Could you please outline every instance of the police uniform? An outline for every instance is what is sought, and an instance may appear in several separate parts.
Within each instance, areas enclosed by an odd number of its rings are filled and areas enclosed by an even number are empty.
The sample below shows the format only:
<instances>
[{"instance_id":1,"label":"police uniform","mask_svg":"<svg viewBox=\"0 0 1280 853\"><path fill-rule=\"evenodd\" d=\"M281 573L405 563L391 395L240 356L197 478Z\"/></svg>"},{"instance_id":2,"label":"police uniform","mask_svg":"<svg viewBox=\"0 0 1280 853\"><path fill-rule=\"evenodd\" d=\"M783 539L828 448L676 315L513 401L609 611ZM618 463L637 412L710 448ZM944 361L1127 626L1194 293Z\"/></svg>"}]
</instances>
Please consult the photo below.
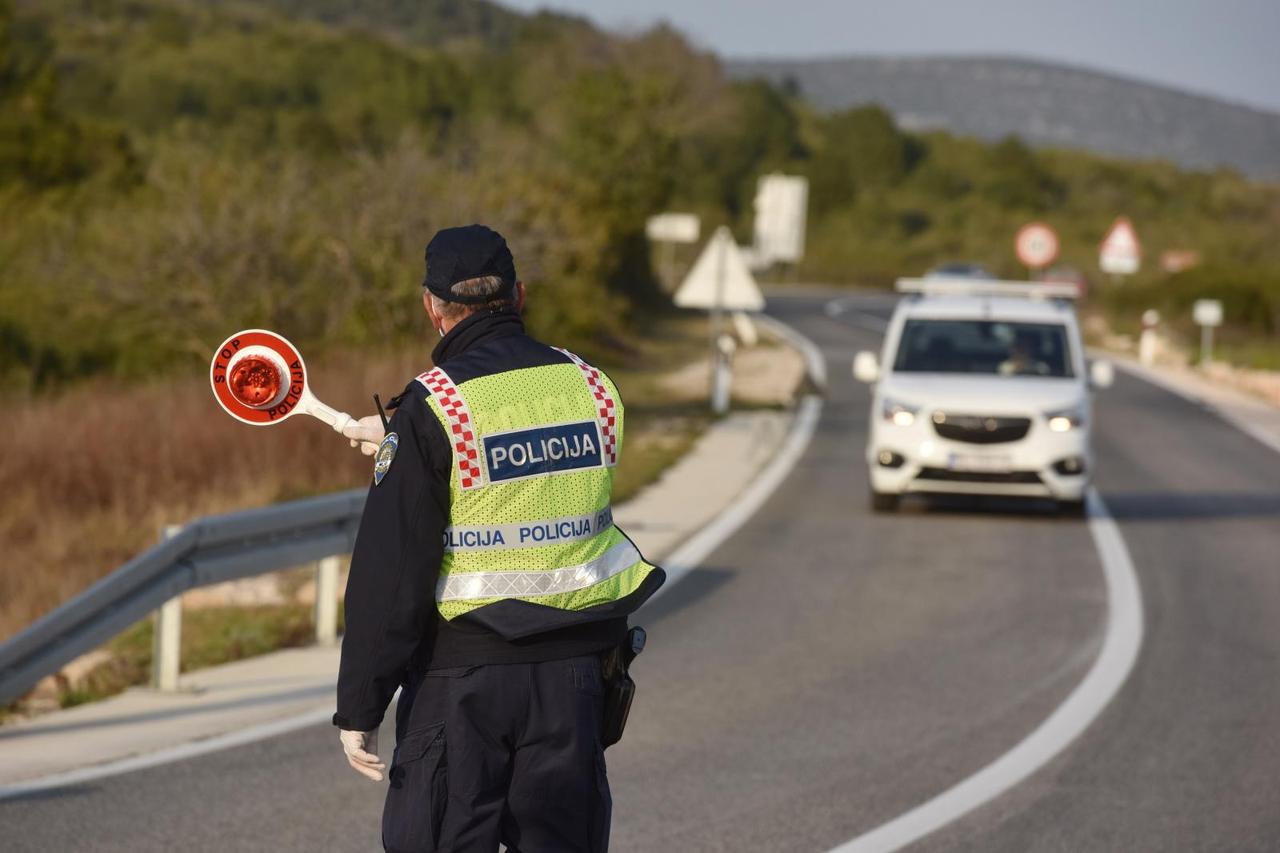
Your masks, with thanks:
<instances>
[{"instance_id":1,"label":"police uniform","mask_svg":"<svg viewBox=\"0 0 1280 853\"><path fill-rule=\"evenodd\" d=\"M628 618L665 580L612 521L610 491L623 437L623 403L610 378L573 354L533 340L515 310L483 310L460 321L434 348L433 368L411 381L399 399L381 446L351 562L335 724L346 730L376 730L395 689L402 687L382 831L384 847L393 851L496 851L501 841L514 853L606 850L611 806L600 735L603 707L601 654L624 641ZM427 287L445 299L463 302L448 289L458 281L496 274L513 289L516 273L504 240L487 228L472 226L439 232L427 249Z\"/></svg>"}]
</instances>

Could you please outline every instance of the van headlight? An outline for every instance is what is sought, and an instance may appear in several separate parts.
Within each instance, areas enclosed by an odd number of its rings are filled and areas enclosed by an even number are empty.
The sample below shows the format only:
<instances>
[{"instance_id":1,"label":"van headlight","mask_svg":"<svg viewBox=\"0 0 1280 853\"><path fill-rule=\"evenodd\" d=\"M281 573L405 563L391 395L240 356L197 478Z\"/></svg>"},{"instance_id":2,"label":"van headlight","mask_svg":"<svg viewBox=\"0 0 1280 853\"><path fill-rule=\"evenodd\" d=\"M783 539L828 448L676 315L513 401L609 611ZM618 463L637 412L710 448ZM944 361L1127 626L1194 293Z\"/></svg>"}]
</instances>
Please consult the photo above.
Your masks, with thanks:
<instances>
[{"instance_id":1,"label":"van headlight","mask_svg":"<svg viewBox=\"0 0 1280 853\"><path fill-rule=\"evenodd\" d=\"M912 406L901 401L886 397L882 401L882 415L883 419L897 426L906 427L910 426L915 422L916 414L920 411L920 406Z\"/></svg>"},{"instance_id":2,"label":"van headlight","mask_svg":"<svg viewBox=\"0 0 1280 853\"><path fill-rule=\"evenodd\" d=\"M1054 432L1063 433L1084 427L1086 419L1084 407L1074 407L1064 410L1046 413L1045 416L1049 430Z\"/></svg>"}]
</instances>

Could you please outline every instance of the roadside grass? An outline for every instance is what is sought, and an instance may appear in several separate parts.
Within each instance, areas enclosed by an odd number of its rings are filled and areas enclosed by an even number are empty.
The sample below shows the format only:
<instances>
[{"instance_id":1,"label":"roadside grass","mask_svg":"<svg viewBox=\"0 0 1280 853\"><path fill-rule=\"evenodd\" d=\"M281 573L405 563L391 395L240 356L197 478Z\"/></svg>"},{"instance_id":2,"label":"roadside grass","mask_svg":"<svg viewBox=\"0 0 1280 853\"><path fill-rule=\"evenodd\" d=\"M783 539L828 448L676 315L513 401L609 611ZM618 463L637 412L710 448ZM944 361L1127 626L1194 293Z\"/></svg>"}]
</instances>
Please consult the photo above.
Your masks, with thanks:
<instances>
[{"instance_id":1,"label":"roadside grass","mask_svg":"<svg viewBox=\"0 0 1280 853\"><path fill-rule=\"evenodd\" d=\"M1280 333L1269 333L1230 323L1214 330L1213 359L1236 367L1268 371L1280 371ZM1136 349L1142 327L1140 314L1110 305L1089 305L1087 315L1096 321L1087 325L1089 344L1102 344L1107 336L1116 335L1127 337L1131 347ZM1187 318L1170 318L1165 315L1159 331L1165 342L1177 352L1184 355L1189 364L1196 365L1200 356L1200 330Z\"/></svg>"},{"instance_id":2,"label":"roadside grass","mask_svg":"<svg viewBox=\"0 0 1280 853\"><path fill-rule=\"evenodd\" d=\"M56 399L26 400L5 407L0 422L11 442L0 463L0 534L4 555L0 568L0 637L8 636L154 543L159 528L206 514L265 504L365 484L370 463L322 426L305 418L262 430L238 424L216 408L203 377L133 387L80 388ZM658 382L662 374L706 354L705 322L678 314L653 325L648 338L630 350L624 364L604 365L623 393L627 414L622 457L615 480L615 501L623 502L654 480L686 451L712 419L701 397L675 397ZM255 606L186 607L183 615L182 670L189 671L313 641L312 606L289 603ZM314 389L323 400L358 415L373 408L367 394L377 389L385 400L402 389L404 378L424 370L427 358L415 352L391 351L357 358L333 356L309 365ZM148 680L152 653L152 622L147 618L105 645L112 657L60 692L63 708L99 699Z\"/></svg>"},{"instance_id":3,"label":"roadside grass","mask_svg":"<svg viewBox=\"0 0 1280 853\"><path fill-rule=\"evenodd\" d=\"M1215 360L1224 361L1233 365L1261 370L1280 371L1280 336L1273 336L1270 341L1253 339L1239 341L1230 339L1214 341L1213 356ZM1198 341L1195 350L1198 355Z\"/></svg>"},{"instance_id":4,"label":"roadside grass","mask_svg":"<svg viewBox=\"0 0 1280 853\"><path fill-rule=\"evenodd\" d=\"M239 424L217 408L204 377L189 377L133 387L103 383L80 387L54 399L5 400L0 420L8 444L0 460L0 639L62 603L156 541L161 528L200 516L357 486L368 478L368 461L319 423L303 416L267 429ZM332 357L310 365L314 389L326 402L363 415L373 408L368 394L376 389L385 397L400 391L406 376L416 376L428 359L422 353L386 352L353 358Z\"/></svg>"},{"instance_id":5,"label":"roadside grass","mask_svg":"<svg viewBox=\"0 0 1280 853\"><path fill-rule=\"evenodd\" d=\"M181 652L182 670L186 672L230 662L280 649L308 645L315 639L312 606L291 603L280 605L212 607L185 610L183 616ZM92 670L78 683L68 688L59 696L59 704L64 708L102 699L149 680L153 646L153 620L147 619L134 625L108 643L106 647L113 657ZM339 629L343 625L340 608Z\"/></svg>"}]
</instances>

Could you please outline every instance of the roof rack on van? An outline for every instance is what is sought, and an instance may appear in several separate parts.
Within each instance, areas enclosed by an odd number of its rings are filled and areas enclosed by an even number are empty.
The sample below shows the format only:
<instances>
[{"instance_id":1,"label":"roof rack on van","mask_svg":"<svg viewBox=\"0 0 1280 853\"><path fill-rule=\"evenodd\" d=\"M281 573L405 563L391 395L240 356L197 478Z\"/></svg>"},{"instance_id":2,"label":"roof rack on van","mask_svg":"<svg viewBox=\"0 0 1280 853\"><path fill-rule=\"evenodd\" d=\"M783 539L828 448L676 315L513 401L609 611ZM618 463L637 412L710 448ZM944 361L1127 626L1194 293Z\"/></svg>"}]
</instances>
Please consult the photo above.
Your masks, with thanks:
<instances>
[{"instance_id":1,"label":"roof rack on van","mask_svg":"<svg viewBox=\"0 0 1280 853\"><path fill-rule=\"evenodd\" d=\"M899 278L896 282L896 291L924 295L1018 297L1032 299L1077 299L1080 295L1080 288L1074 283L989 280L988 279L936 278Z\"/></svg>"}]
</instances>

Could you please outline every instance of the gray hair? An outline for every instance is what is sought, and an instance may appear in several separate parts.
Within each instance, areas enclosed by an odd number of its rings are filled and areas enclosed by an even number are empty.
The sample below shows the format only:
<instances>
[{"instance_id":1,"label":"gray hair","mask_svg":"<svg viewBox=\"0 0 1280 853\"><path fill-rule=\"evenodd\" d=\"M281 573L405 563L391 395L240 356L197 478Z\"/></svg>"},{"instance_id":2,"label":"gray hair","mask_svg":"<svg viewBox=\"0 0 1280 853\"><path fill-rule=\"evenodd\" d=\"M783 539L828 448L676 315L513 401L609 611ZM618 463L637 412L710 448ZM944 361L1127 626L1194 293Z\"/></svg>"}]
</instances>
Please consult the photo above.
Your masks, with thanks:
<instances>
[{"instance_id":1,"label":"gray hair","mask_svg":"<svg viewBox=\"0 0 1280 853\"><path fill-rule=\"evenodd\" d=\"M481 303L467 304L445 300L431 293L432 304L437 313L448 320L457 320L480 311L513 307L514 303L512 299L507 297L498 297ZM503 290L504 282L500 276L484 276L457 282L450 287L451 294L464 297L479 297L494 296Z\"/></svg>"}]
</instances>

